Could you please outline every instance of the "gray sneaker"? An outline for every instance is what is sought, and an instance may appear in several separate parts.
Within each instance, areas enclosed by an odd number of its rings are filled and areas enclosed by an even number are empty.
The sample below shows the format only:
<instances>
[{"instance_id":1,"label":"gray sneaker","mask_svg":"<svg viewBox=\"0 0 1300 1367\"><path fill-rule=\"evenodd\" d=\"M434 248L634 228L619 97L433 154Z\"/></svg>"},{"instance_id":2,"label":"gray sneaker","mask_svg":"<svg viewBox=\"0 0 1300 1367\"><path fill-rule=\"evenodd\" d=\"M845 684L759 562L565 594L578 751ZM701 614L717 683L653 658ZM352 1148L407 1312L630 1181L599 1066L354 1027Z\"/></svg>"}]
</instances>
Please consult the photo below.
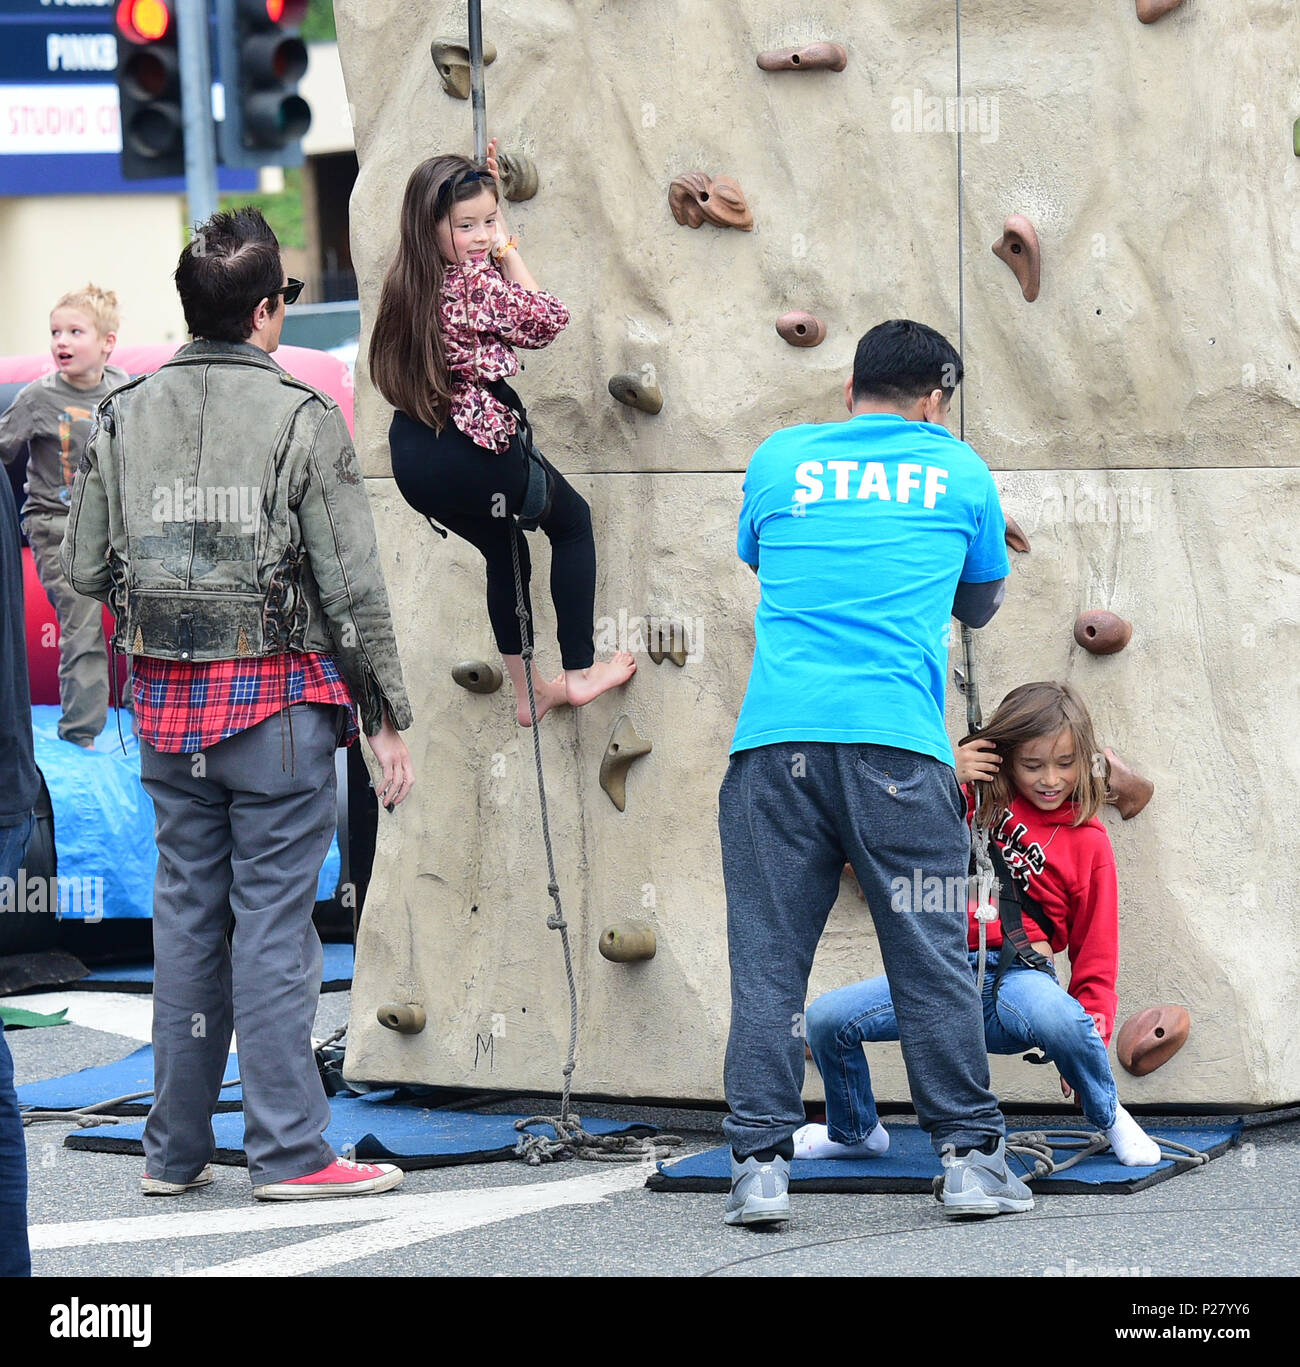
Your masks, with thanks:
<instances>
[{"instance_id":1,"label":"gray sneaker","mask_svg":"<svg viewBox=\"0 0 1300 1367\"><path fill-rule=\"evenodd\" d=\"M778 1155L771 1162L762 1162L753 1156L738 1164L733 1153L731 1159L731 1190L726 1203L724 1222L730 1225L753 1225L784 1222L790 1220L789 1197L789 1162Z\"/></svg>"},{"instance_id":2,"label":"gray sneaker","mask_svg":"<svg viewBox=\"0 0 1300 1367\"><path fill-rule=\"evenodd\" d=\"M936 1198L942 1202L945 1215L954 1218L977 1218L1031 1210L1034 1205L1033 1196L1026 1184L1008 1168L1005 1158L1005 1141L1000 1139L997 1148L991 1156L974 1149L964 1156L946 1158L943 1179L936 1179Z\"/></svg>"}]
</instances>

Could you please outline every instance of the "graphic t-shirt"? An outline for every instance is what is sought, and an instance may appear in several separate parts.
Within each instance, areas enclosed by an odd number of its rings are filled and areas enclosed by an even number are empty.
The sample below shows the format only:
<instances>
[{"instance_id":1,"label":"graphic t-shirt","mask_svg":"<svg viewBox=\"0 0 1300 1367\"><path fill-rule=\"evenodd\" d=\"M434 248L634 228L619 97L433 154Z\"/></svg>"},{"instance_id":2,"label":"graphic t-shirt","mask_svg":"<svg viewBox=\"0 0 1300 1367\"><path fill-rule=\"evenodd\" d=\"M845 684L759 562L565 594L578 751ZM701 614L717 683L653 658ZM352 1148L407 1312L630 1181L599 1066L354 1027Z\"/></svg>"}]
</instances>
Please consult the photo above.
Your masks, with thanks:
<instances>
[{"instance_id":1,"label":"graphic t-shirt","mask_svg":"<svg viewBox=\"0 0 1300 1367\"><path fill-rule=\"evenodd\" d=\"M731 751L789 741L875 743L921 752L952 765L953 755L943 718L952 605L957 582L982 583L1008 576L1005 524L993 478L976 451L938 425L887 414L861 414L842 422L791 427L777 432L757 449L747 469L737 542L740 559L758 567L761 595L755 618L755 648L750 677Z\"/></svg>"},{"instance_id":2,"label":"graphic t-shirt","mask_svg":"<svg viewBox=\"0 0 1300 1367\"><path fill-rule=\"evenodd\" d=\"M65 515L69 512L72 485L91 429L95 407L109 392L128 381L129 375L119 367L108 366L98 386L87 390L77 389L55 371L27 385L0 418L0 458L8 466L25 451L28 457L23 517L29 513Z\"/></svg>"}]
</instances>

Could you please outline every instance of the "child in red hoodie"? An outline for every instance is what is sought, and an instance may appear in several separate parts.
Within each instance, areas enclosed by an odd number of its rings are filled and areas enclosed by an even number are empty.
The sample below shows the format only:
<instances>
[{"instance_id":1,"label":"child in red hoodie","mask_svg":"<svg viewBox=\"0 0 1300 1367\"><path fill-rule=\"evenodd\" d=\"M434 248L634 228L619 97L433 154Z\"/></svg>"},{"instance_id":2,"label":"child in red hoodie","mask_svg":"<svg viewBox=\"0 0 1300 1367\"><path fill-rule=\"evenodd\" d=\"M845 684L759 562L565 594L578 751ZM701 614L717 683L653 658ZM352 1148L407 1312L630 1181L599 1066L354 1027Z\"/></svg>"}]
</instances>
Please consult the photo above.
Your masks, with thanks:
<instances>
[{"instance_id":1,"label":"child in red hoodie","mask_svg":"<svg viewBox=\"0 0 1300 1367\"><path fill-rule=\"evenodd\" d=\"M1018 901L1031 953L1023 956L1004 940L1000 921L988 924L984 1000L986 1046L991 1053L1012 1054L1039 1047L1057 1065L1066 1097L1076 1090L1086 1118L1104 1134L1121 1164L1150 1167L1160 1161L1159 1149L1120 1104L1106 1049L1114 1024L1118 951L1115 859L1108 833L1096 814L1103 802L1110 766L1096 746L1087 709L1070 684L1045 682L1023 685L1007 695L986 727L959 744L955 768L967 795L968 818L989 829L991 851L1001 858L1002 902ZM876 1156L888 1150L888 1135L879 1123L862 1043L899 1038L887 978L880 977L823 994L806 1013L808 1043L826 1086L827 1124L805 1126L794 1136L796 1159ZM978 930L972 894L967 910L971 971L978 972ZM1072 971L1068 991L1057 982L1052 955L1067 950ZM900 886L893 901L896 912L921 911L906 904L911 890Z\"/></svg>"}]
</instances>

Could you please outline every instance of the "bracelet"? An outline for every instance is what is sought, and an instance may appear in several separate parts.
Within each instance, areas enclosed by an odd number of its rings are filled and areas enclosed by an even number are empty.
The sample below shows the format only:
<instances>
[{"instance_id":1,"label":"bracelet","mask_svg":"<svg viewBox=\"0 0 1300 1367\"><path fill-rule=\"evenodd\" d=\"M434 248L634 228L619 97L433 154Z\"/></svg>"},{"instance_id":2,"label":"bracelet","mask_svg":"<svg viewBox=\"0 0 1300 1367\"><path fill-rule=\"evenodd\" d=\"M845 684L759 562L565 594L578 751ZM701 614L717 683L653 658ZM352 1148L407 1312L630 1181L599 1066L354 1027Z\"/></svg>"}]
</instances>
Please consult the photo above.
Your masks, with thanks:
<instances>
[{"instance_id":1,"label":"bracelet","mask_svg":"<svg viewBox=\"0 0 1300 1367\"><path fill-rule=\"evenodd\" d=\"M506 254L511 250L517 249L519 244L517 238L512 236L508 241L499 248L494 250L493 255L494 260L499 263Z\"/></svg>"}]
</instances>

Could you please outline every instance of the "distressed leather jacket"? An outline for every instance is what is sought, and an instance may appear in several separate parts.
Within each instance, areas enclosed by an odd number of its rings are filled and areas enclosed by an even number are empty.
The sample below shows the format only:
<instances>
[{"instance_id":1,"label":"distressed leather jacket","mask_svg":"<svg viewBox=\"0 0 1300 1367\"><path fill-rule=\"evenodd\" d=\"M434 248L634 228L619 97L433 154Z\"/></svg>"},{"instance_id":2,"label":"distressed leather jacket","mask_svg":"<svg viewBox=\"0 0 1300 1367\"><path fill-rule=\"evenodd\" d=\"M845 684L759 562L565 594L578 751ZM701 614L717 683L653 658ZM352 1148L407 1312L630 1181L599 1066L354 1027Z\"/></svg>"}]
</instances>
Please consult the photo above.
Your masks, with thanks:
<instances>
[{"instance_id":1,"label":"distressed leather jacket","mask_svg":"<svg viewBox=\"0 0 1300 1367\"><path fill-rule=\"evenodd\" d=\"M113 645L132 654L199 662L298 651L332 654L358 703L367 735L381 730L384 708L399 731L411 723L369 503L344 417L331 398L288 374L266 353L251 344L198 341L184 347L155 373L121 386L101 400L75 482L60 563L75 590L109 604L118 622Z\"/></svg>"}]
</instances>

